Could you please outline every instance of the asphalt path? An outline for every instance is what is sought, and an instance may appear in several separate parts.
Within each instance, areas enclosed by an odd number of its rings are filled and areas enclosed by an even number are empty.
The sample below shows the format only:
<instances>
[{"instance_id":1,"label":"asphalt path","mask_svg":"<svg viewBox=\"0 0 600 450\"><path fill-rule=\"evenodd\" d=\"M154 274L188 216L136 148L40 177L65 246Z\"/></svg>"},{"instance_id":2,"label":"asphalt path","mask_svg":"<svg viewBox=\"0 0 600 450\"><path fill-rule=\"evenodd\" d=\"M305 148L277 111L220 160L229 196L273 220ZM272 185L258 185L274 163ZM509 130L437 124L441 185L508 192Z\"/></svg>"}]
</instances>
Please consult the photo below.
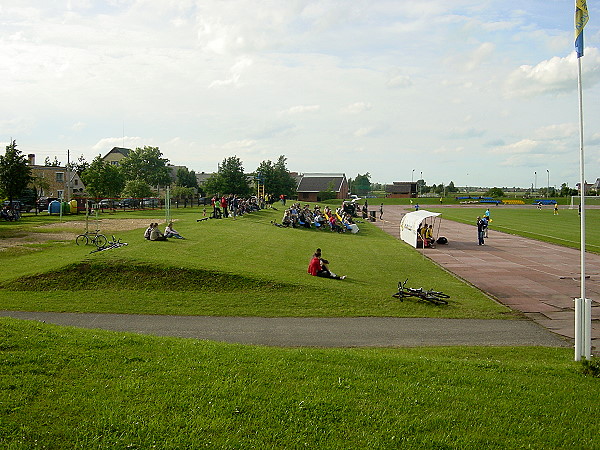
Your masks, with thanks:
<instances>
[{"instance_id":1,"label":"asphalt path","mask_svg":"<svg viewBox=\"0 0 600 450\"><path fill-rule=\"evenodd\" d=\"M340 318L279 318L243 317L176 316L70 313L0 311L0 316L39 321L63 326L137 333L159 336L167 336L246 344L281 347L403 347L436 346L527 346L566 347L571 346L566 340L529 320L490 320L374 317Z\"/></svg>"}]
</instances>

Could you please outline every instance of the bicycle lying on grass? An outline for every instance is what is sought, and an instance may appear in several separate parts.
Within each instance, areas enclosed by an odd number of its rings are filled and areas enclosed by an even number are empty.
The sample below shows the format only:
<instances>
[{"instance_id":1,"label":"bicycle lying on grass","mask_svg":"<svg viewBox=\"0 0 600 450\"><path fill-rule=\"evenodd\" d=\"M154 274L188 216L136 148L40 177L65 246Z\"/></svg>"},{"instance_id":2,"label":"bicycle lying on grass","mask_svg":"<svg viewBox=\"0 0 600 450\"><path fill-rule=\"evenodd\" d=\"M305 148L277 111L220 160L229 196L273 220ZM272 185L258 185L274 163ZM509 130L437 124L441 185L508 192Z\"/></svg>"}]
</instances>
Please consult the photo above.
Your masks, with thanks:
<instances>
[{"instance_id":1,"label":"bicycle lying on grass","mask_svg":"<svg viewBox=\"0 0 600 450\"><path fill-rule=\"evenodd\" d=\"M90 242L98 247L106 246L108 240L105 235L99 233L100 230L93 231L86 231L85 233L81 234L76 237L76 245L88 245Z\"/></svg>"},{"instance_id":2,"label":"bicycle lying on grass","mask_svg":"<svg viewBox=\"0 0 600 450\"><path fill-rule=\"evenodd\" d=\"M397 292L391 296L399 299L402 301L406 298L410 297L414 297L420 300L426 301L438 305L447 305L448 301L447 300L450 296L442 292L431 290L424 290L421 288L418 289L406 287L407 279L404 283L400 281L398 284L398 292Z\"/></svg>"},{"instance_id":3,"label":"bicycle lying on grass","mask_svg":"<svg viewBox=\"0 0 600 450\"><path fill-rule=\"evenodd\" d=\"M93 253L111 249L127 246L128 244L121 241L121 239L117 239L113 234L112 239L112 241L108 242L104 245L96 247L98 248L96 249L91 251L90 254Z\"/></svg>"}]
</instances>

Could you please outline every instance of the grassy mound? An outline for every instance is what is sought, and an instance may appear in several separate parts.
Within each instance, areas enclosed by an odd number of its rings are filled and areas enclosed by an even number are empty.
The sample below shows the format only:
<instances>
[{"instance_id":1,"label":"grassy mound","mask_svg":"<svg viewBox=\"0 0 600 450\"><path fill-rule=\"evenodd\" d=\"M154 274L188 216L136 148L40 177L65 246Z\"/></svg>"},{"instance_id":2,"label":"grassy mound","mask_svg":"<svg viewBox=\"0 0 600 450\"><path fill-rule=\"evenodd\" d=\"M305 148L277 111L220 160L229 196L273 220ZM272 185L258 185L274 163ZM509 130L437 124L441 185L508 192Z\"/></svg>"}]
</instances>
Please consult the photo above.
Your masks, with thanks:
<instances>
[{"instance_id":1,"label":"grassy mound","mask_svg":"<svg viewBox=\"0 0 600 450\"><path fill-rule=\"evenodd\" d=\"M224 292L242 290L284 289L298 288L287 284L210 270L179 267L173 267L123 261L86 261L80 263L70 264L59 269L36 275L21 277L1 285L1 289L28 291L88 290L107 289L111 290L176 291L196 291L200 289L207 289Z\"/></svg>"}]
</instances>

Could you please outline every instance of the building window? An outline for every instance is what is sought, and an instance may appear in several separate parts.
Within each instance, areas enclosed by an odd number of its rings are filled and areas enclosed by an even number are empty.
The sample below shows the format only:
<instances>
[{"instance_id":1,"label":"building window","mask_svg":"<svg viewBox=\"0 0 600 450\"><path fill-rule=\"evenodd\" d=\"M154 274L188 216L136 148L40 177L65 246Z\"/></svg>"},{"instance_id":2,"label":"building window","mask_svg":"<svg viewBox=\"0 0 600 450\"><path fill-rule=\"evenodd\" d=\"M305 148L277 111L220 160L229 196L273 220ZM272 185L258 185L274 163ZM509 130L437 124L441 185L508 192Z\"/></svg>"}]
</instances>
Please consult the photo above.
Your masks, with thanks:
<instances>
[{"instance_id":1,"label":"building window","mask_svg":"<svg viewBox=\"0 0 600 450\"><path fill-rule=\"evenodd\" d=\"M57 190L57 196L59 199L63 199L63 197L64 191L62 190Z\"/></svg>"},{"instance_id":2,"label":"building window","mask_svg":"<svg viewBox=\"0 0 600 450\"><path fill-rule=\"evenodd\" d=\"M56 172L56 182L64 182L64 173L62 172Z\"/></svg>"},{"instance_id":3,"label":"building window","mask_svg":"<svg viewBox=\"0 0 600 450\"><path fill-rule=\"evenodd\" d=\"M78 186L78 179L74 179L74 185L77 186Z\"/></svg>"}]
</instances>

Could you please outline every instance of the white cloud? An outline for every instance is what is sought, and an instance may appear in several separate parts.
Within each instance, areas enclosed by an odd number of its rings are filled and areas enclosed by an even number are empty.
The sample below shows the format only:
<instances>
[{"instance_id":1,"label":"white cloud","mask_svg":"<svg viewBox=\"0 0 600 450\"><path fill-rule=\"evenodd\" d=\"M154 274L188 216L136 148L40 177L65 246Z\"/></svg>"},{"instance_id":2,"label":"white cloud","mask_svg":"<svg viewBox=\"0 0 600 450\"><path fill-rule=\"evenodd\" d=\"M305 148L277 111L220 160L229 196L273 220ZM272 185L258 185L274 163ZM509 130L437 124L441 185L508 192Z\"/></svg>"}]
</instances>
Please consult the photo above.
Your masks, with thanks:
<instances>
[{"instance_id":1,"label":"white cloud","mask_svg":"<svg viewBox=\"0 0 600 450\"><path fill-rule=\"evenodd\" d=\"M344 113L351 114L358 114L372 109L372 105L370 103L366 102L357 102L347 105L346 107L342 108L342 112Z\"/></svg>"},{"instance_id":2,"label":"white cloud","mask_svg":"<svg viewBox=\"0 0 600 450\"><path fill-rule=\"evenodd\" d=\"M506 83L506 92L509 97L529 97L549 93L560 93L576 91L577 87L577 57L573 51L568 57L555 57L541 62L534 66L528 65L523 65L510 74ZM600 82L600 52L595 48L586 48L585 53L585 62L583 72L585 79L586 87L590 87Z\"/></svg>"},{"instance_id":3,"label":"white cloud","mask_svg":"<svg viewBox=\"0 0 600 450\"><path fill-rule=\"evenodd\" d=\"M280 112L280 114L285 115L293 115L306 113L318 111L321 109L320 105L298 105L289 108Z\"/></svg>"},{"instance_id":4,"label":"white cloud","mask_svg":"<svg viewBox=\"0 0 600 450\"><path fill-rule=\"evenodd\" d=\"M232 86L239 87L241 84L240 79L245 70L251 66L253 62L252 59L245 57L241 57L229 70L229 74L227 78L220 80L215 80L210 83L208 87L210 88L226 86Z\"/></svg>"},{"instance_id":5,"label":"white cloud","mask_svg":"<svg viewBox=\"0 0 600 450\"><path fill-rule=\"evenodd\" d=\"M494 53L495 45L491 43L487 42L478 46L469 56L468 60L465 65L467 70L471 71L477 68Z\"/></svg>"}]
</instances>

